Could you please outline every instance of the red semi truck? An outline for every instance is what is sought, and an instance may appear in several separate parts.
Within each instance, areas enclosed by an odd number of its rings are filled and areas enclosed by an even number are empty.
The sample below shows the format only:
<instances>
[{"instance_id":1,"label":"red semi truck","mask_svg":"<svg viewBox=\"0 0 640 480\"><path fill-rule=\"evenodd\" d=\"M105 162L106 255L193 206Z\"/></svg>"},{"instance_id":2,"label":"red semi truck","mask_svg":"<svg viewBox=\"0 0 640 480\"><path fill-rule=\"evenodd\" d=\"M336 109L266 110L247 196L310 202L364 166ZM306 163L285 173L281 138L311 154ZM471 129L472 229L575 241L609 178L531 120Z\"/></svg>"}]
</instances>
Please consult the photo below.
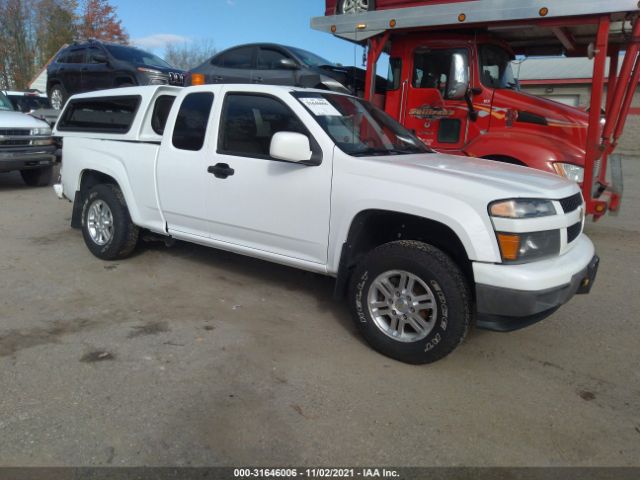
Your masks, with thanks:
<instances>
[{"instance_id":1,"label":"red semi truck","mask_svg":"<svg viewBox=\"0 0 640 480\"><path fill-rule=\"evenodd\" d=\"M326 0L326 16L312 19L312 27L367 46L367 79L365 97L379 104L392 116L416 132L425 143L441 151L514 163L552 172L581 183L588 213L597 219L608 211L617 212L623 190L620 157L612 154L623 129L640 75L638 56L640 38L639 5L637 0L523 0L505 3L501 0L439 0L421 1L382 0L374 1ZM521 92L510 63L518 56L542 56L587 56L594 59L591 105L603 105L588 112ZM389 74L386 92L376 92L373 82L379 57L384 52L388 54ZM610 78L605 79L606 58L610 61ZM605 100L603 91L606 82L609 86Z\"/></svg>"}]
</instances>

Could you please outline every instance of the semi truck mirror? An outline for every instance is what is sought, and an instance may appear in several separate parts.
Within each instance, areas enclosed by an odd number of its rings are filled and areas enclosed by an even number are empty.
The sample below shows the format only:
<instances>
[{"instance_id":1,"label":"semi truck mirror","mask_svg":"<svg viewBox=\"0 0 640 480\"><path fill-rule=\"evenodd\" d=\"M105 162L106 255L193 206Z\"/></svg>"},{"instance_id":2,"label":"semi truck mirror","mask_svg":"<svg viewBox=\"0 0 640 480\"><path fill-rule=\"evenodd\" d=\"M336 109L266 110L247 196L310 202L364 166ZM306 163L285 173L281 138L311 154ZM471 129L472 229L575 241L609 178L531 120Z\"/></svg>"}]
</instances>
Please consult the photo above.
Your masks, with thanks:
<instances>
[{"instance_id":1,"label":"semi truck mirror","mask_svg":"<svg viewBox=\"0 0 640 480\"><path fill-rule=\"evenodd\" d=\"M452 55L449 79L449 84L447 90L447 98L456 100L463 99L467 93L469 88L469 70L466 58L463 54L457 53L453 53Z\"/></svg>"}]
</instances>

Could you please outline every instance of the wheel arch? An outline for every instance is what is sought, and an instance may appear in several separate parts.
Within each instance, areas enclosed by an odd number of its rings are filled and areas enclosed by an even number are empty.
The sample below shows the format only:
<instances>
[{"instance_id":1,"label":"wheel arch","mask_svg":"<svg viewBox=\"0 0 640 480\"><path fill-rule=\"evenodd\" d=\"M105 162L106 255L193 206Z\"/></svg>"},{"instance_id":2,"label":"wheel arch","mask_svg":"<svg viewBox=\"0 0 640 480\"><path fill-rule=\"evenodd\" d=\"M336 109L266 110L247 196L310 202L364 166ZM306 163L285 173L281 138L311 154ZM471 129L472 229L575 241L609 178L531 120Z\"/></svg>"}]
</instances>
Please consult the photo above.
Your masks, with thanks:
<instances>
[{"instance_id":1,"label":"wheel arch","mask_svg":"<svg viewBox=\"0 0 640 480\"><path fill-rule=\"evenodd\" d=\"M73 209L71 225L74 228L80 228L82 225L82 207L84 202L87 197L89 191L95 186L101 184L110 184L115 186L120 189L125 199L126 204L132 219L136 222L136 210L129 200L131 198L126 189L113 175L100 171L92 169L84 169L80 174L78 185L73 204Z\"/></svg>"},{"instance_id":2,"label":"wheel arch","mask_svg":"<svg viewBox=\"0 0 640 480\"><path fill-rule=\"evenodd\" d=\"M460 267L467 281L473 284L473 272L468 253L458 235L448 226L441 222L418 216L394 211L375 209L360 211L353 219L348 232L347 238L342 247L334 294L338 298L342 298L346 292L349 278L354 268L367 253L378 246L396 240L413 240L425 242L443 251Z\"/></svg>"}]
</instances>

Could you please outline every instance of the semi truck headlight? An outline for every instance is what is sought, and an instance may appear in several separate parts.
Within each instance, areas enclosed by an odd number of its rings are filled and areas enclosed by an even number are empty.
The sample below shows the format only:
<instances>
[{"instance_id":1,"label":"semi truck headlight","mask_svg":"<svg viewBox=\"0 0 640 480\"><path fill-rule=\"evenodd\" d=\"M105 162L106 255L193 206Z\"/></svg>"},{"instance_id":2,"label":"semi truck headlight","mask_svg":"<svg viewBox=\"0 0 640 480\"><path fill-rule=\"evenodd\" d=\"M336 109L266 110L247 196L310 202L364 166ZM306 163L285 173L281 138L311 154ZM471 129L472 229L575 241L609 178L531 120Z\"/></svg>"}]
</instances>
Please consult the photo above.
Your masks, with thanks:
<instances>
[{"instance_id":1,"label":"semi truck headlight","mask_svg":"<svg viewBox=\"0 0 640 480\"><path fill-rule=\"evenodd\" d=\"M513 199L495 202L489 205L489 209L490 215L494 217L509 218L531 218L548 216L557 214L552 202L548 200L536 199Z\"/></svg>"},{"instance_id":2,"label":"semi truck headlight","mask_svg":"<svg viewBox=\"0 0 640 480\"><path fill-rule=\"evenodd\" d=\"M554 163L553 165L555 170L557 174L578 183L582 183L584 179L584 168L577 165L572 164L568 163Z\"/></svg>"},{"instance_id":3,"label":"semi truck headlight","mask_svg":"<svg viewBox=\"0 0 640 480\"><path fill-rule=\"evenodd\" d=\"M522 263L541 259L547 257L558 255L560 250L560 230L544 231L514 234L497 232L497 236L503 261L511 263Z\"/></svg>"}]
</instances>

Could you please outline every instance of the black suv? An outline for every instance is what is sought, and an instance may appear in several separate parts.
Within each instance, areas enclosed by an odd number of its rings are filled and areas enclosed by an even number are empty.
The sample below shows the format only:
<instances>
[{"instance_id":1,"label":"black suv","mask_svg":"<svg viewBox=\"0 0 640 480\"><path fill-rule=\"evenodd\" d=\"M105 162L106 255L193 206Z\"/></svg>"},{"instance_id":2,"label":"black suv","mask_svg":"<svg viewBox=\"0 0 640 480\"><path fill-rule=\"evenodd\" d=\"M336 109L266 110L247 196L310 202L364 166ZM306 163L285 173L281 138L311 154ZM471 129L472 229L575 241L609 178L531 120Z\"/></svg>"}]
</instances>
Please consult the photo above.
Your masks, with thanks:
<instances>
[{"instance_id":1,"label":"black suv","mask_svg":"<svg viewBox=\"0 0 640 480\"><path fill-rule=\"evenodd\" d=\"M70 95L89 91L137 85L153 85L166 84L184 86L184 72L173 67L156 55L133 47L91 40L84 43L73 44L61 51L47 69L47 92L53 109L61 109Z\"/></svg>"}]
</instances>

